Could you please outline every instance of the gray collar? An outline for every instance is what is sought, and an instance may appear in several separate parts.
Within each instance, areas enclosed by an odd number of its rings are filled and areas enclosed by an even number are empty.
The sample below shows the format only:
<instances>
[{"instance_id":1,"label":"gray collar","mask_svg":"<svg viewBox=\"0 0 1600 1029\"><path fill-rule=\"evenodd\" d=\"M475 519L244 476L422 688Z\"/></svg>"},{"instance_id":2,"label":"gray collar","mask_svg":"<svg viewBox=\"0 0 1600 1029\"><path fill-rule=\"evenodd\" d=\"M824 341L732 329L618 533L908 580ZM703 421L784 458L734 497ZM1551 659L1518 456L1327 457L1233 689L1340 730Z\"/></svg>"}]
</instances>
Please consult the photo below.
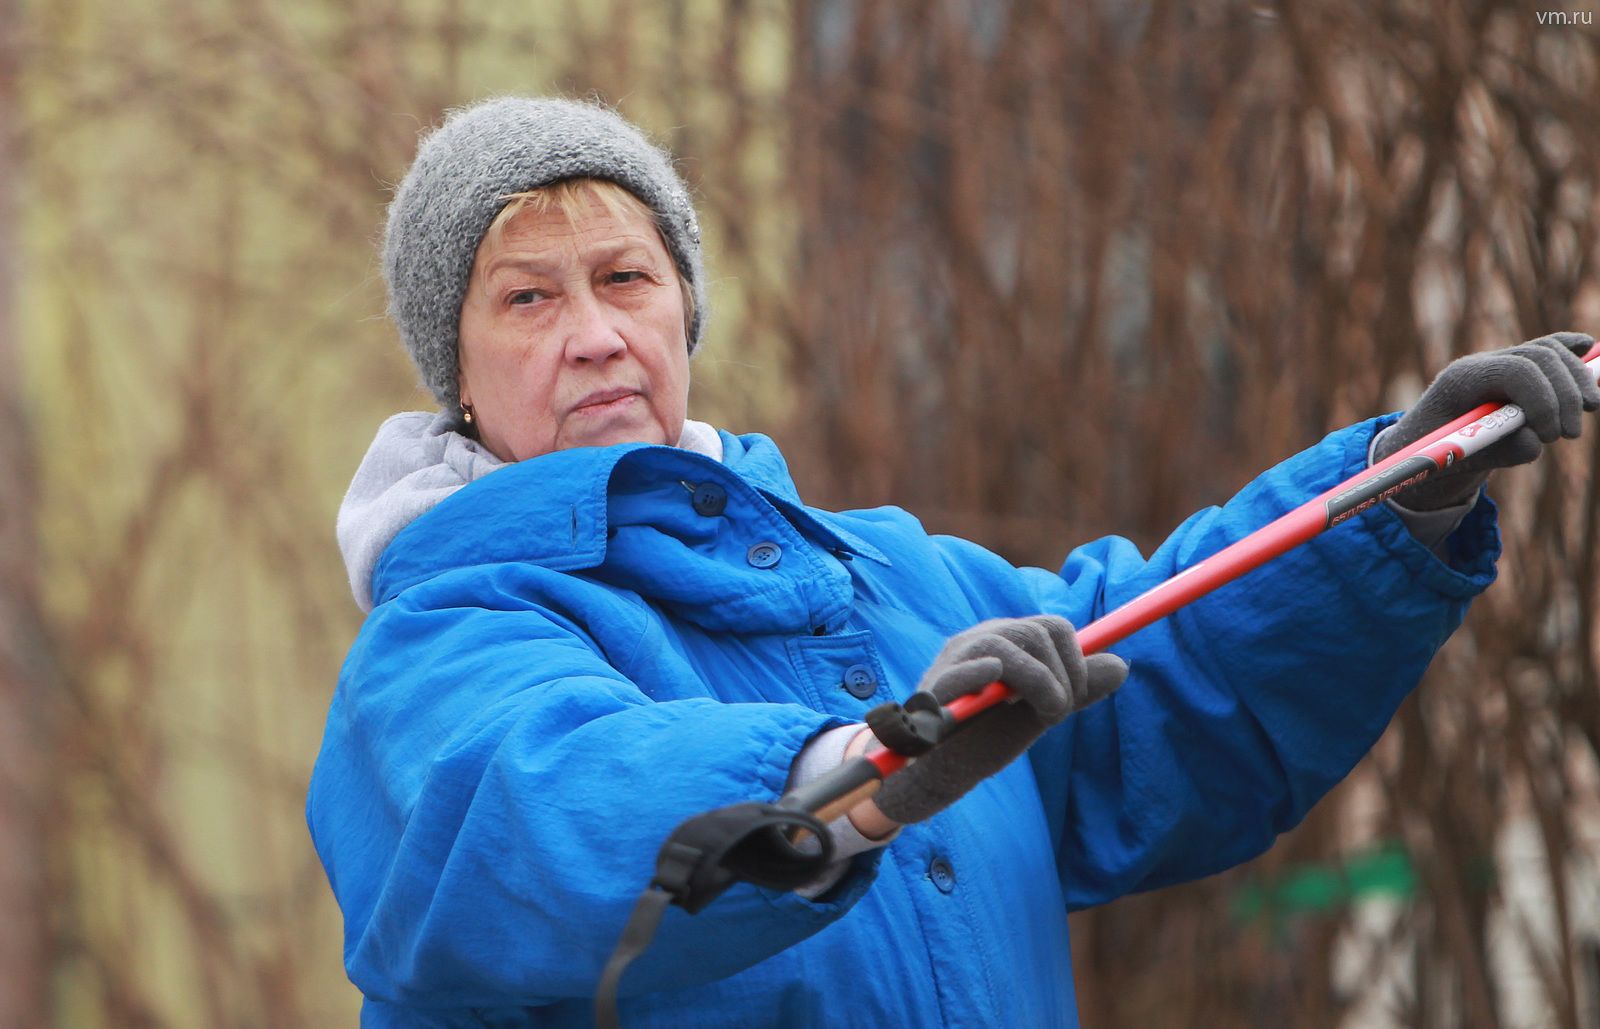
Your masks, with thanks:
<instances>
[{"instance_id":1,"label":"gray collar","mask_svg":"<svg viewBox=\"0 0 1600 1029\"><path fill-rule=\"evenodd\" d=\"M335 532L346 566L353 597L364 612L372 609L371 575L383 551L399 532L462 487L506 465L477 442L454 431L455 421L444 413L403 412L384 421L356 473L340 507ZM714 427L702 422L687 421L677 446L722 462L723 442Z\"/></svg>"}]
</instances>

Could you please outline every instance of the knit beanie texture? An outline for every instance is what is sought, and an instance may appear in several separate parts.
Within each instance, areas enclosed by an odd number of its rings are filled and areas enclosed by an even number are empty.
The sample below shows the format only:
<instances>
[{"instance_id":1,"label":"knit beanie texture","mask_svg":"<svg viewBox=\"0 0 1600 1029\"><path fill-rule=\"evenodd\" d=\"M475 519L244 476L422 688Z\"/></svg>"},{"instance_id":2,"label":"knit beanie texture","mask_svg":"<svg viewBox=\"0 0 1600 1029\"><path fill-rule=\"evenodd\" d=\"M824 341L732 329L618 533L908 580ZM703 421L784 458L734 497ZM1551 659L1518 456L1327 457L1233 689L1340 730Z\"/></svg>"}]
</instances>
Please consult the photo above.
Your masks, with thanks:
<instances>
[{"instance_id":1,"label":"knit beanie texture","mask_svg":"<svg viewBox=\"0 0 1600 1029\"><path fill-rule=\"evenodd\" d=\"M459 414L458 322L478 244L509 196L580 176L608 180L626 188L655 212L658 225L679 274L687 280L695 300L695 313L687 335L690 354L698 347L707 309L699 227L688 189L673 169L670 157L614 112L596 104L552 98L501 97L450 112L441 126L421 140L416 157L390 204L381 254L390 314L422 380L445 410Z\"/></svg>"}]
</instances>

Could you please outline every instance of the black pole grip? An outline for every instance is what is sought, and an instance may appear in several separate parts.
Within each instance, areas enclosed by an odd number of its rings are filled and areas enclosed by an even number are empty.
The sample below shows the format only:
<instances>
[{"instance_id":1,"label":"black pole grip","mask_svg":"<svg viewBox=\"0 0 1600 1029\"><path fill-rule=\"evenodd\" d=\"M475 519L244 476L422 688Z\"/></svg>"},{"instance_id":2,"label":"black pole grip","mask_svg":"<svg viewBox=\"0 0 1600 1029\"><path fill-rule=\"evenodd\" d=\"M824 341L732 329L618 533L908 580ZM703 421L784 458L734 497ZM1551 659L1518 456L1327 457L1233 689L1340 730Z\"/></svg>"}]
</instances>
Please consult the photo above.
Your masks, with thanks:
<instances>
[{"instance_id":1,"label":"black pole grip","mask_svg":"<svg viewBox=\"0 0 1600 1029\"><path fill-rule=\"evenodd\" d=\"M814 813L836 800L867 784L881 778L877 767L865 758L857 756L814 780L785 794L778 802L778 806L784 809Z\"/></svg>"}]
</instances>

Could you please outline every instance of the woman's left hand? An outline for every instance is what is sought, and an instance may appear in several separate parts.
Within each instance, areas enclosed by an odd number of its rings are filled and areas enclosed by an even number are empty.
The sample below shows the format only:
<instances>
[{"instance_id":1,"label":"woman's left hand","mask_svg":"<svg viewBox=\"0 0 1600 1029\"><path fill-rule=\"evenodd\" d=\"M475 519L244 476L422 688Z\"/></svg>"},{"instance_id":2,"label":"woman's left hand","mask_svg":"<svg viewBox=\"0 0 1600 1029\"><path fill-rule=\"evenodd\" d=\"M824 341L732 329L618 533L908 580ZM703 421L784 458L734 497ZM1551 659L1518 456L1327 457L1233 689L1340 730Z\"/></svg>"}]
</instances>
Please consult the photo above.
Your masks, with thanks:
<instances>
[{"instance_id":1,"label":"woman's left hand","mask_svg":"<svg viewBox=\"0 0 1600 1029\"><path fill-rule=\"evenodd\" d=\"M1543 445L1559 438L1578 438L1583 428L1583 413L1600 409L1600 393L1591 370L1580 359L1594 343L1594 338L1578 332L1560 332L1501 350L1466 356L1451 363L1441 372L1410 410L1378 437L1372 454L1376 463L1485 402L1513 403L1524 409L1526 425L1503 440L1407 489L1396 501L1405 508L1421 511L1453 507L1470 501L1494 469L1532 462L1541 454Z\"/></svg>"}]
</instances>

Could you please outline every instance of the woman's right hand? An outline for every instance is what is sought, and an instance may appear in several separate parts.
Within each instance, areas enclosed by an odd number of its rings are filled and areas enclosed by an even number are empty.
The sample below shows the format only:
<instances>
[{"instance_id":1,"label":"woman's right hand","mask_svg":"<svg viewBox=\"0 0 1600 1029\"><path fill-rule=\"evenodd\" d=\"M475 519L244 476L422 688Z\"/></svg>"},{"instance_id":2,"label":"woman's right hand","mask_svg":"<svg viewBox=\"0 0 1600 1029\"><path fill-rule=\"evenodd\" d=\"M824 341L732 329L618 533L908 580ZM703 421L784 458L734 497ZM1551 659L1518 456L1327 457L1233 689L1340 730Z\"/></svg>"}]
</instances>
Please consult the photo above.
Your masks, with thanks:
<instances>
[{"instance_id":1,"label":"woman's right hand","mask_svg":"<svg viewBox=\"0 0 1600 1029\"><path fill-rule=\"evenodd\" d=\"M949 806L983 780L1009 764L1052 726L1117 689L1128 675L1128 664L1112 653L1084 656L1071 623L1057 616L1040 615L985 621L951 638L924 676L918 690L931 693L941 705L1001 680L1016 696L975 717L971 723L887 779L873 798L855 806L848 815L859 833L872 839L886 836L900 824L922 821ZM850 751L857 752L871 740L868 731L851 743Z\"/></svg>"}]
</instances>

